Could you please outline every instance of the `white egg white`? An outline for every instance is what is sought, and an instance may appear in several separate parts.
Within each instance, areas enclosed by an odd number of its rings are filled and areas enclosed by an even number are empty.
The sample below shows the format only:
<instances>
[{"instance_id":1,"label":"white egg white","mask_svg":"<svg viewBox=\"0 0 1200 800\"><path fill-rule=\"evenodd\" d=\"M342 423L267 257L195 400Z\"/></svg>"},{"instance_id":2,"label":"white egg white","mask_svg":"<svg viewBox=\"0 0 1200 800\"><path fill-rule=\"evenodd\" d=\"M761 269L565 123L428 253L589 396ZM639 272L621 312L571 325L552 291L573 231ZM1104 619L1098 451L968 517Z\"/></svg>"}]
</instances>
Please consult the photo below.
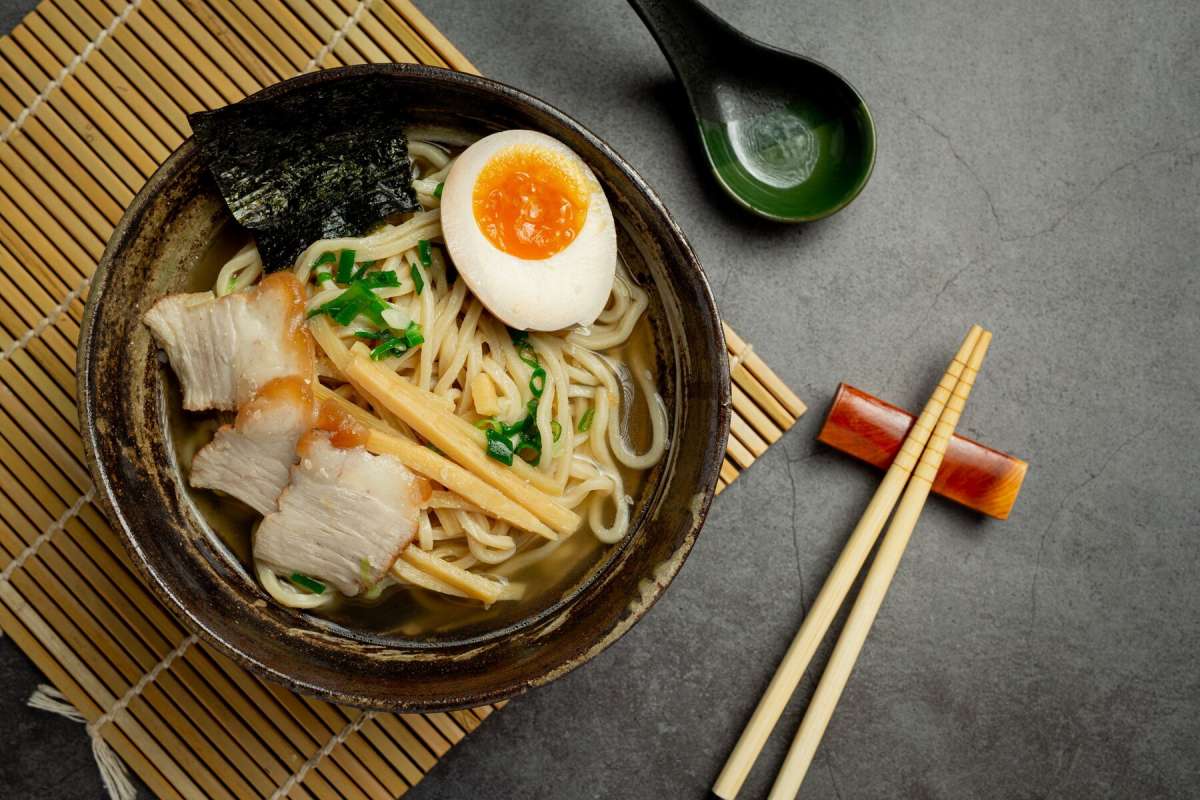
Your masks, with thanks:
<instances>
[{"instance_id":1,"label":"white egg white","mask_svg":"<svg viewBox=\"0 0 1200 800\"><path fill-rule=\"evenodd\" d=\"M488 310L510 327L522 330L549 331L593 323L605 306L614 281L617 256L615 225L604 191L589 168L570 148L550 136L530 130L509 130L487 136L469 147L456 159L444 183L441 199L441 220L446 246L459 274ZM564 249L547 258L538 260L523 259L499 250L481 230L474 215L473 192L480 173L495 156L514 147L546 151L578 168L590 190L586 218L578 234Z\"/></svg>"}]
</instances>

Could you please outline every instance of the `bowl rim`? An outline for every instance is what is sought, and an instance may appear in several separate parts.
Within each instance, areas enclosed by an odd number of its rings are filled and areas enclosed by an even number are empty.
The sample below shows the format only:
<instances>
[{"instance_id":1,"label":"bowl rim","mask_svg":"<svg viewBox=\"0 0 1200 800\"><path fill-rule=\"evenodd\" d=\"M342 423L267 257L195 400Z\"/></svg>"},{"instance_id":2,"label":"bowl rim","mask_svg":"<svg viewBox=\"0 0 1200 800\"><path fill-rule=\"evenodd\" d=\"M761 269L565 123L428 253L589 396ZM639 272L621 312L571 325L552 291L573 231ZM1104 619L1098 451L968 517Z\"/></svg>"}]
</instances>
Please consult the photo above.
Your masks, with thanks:
<instances>
[{"instance_id":1,"label":"bowl rim","mask_svg":"<svg viewBox=\"0 0 1200 800\"><path fill-rule=\"evenodd\" d=\"M118 532L133 565L153 594L188 629L247 669L291 689L334 702L403 711L431 711L474 706L507 698L565 675L605 649L644 616L681 569L706 518L715 492L730 427L731 391L728 356L710 283L681 229L660 198L635 169L598 136L562 110L513 86L476 75L426 65L389 63L346 66L304 74L265 87L246 98L263 99L327 81L377 75L442 81L491 94L550 117L584 139L625 178L645 203L650 216L658 218L688 270L694 274L699 295L720 336L717 364L708 366L716 395L717 427L704 450L693 523L675 556L643 591L640 601L616 627L592 638L583 653L565 659L546 672L442 703L411 705L392 695L367 698L289 674L231 643L175 591L162 569L152 564L120 503L113 485L113 465L101 461L97 424L97 394L91 362L97 336L97 308L103 304L112 270L130 236L157 196L171 186L180 165L193 155L194 141L190 135L164 160L136 194L113 231L90 282L91 289L81 323L76 362L79 413L85 457L97 490L96 499ZM561 604L556 603L495 631L503 636L517 633ZM572 595L577 597L599 575L612 566L615 559L606 555ZM647 513L622 541L626 543L650 520Z\"/></svg>"}]
</instances>

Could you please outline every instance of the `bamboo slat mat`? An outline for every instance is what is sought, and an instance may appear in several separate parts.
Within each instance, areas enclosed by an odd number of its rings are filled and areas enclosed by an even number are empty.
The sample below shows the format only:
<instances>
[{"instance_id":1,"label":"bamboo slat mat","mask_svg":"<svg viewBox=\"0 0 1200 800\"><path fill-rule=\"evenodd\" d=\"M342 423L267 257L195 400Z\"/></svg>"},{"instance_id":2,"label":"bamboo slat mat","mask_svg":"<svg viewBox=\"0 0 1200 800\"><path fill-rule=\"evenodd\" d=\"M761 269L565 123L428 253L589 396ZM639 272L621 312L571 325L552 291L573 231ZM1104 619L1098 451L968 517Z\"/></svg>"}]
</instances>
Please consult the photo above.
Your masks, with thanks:
<instances>
[{"instance_id":1,"label":"bamboo slat mat","mask_svg":"<svg viewBox=\"0 0 1200 800\"><path fill-rule=\"evenodd\" d=\"M473 72L474 68L408 0L45 0L0 45L0 565L0 627L37 665L84 721L100 760L109 747L160 797L378 798L400 796L495 709L491 707L424 715L376 714L308 699L256 678L187 632L142 586L97 505L82 451L75 404L75 347L90 277L114 225L143 182L189 132L186 112L224 105L272 83L312 69L367 62L414 61ZM805 407L733 331L725 328L734 367L733 429L718 488L725 487L791 425Z\"/></svg>"}]
</instances>

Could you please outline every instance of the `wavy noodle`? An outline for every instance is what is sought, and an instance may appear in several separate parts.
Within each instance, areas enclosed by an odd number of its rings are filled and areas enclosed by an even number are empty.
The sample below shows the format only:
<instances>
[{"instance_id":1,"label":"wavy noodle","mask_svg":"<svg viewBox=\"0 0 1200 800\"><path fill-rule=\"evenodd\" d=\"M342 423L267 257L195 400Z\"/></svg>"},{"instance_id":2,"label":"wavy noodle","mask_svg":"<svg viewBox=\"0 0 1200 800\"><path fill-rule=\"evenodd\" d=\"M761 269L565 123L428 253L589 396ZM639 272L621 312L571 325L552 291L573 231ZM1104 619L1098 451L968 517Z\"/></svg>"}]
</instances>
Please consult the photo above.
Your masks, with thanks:
<instances>
[{"instance_id":1,"label":"wavy noodle","mask_svg":"<svg viewBox=\"0 0 1200 800\"><path fill-rule=\"evenodd\" d=\"M626 493L622 469L636 473L655 465L667 447L667 411L649 368L640 363L633 346L628 365L611 352L627 344L650 302L646 291L639 287L621 264L607 305L592 326L559 333L532 333L527 339L546 375L534 420L543 445L540 459L533 468L538 486L559 496L555 500L581 515L590 534L603 543L617 542L628 533L632 500ZM510 425L523 419L534 396L529 384L533 368L523 360L507 329L484 308L461 279L451 282L448 258L442 246L439 201L433 194L453 163L449 152L431 141L411 140L409 146L414 162L414 187L425 210L383 223L367 235L314 242L296 261L293 273L309 288L308 310L313 311L345 290L332 278L318 284L312 264L324 253L354 249L357 264L372 263L367 271L394 271L400 285L371 290L387 304L388 323L415 321L425 341L402 355L387 357L378 362L444 401L454 413L472 423L479 420L473 386L478 376L487 376L495 393L499 420ZM558 551L568 537L551 541L484 514L476 505L441 487L436 487L426 508L420 512L413 547L444 561L447 569L466 570L501 585L500 599L518 598L525 588L508 582L507 577L542 561ZM319 595L302 590L261 565L256 571L264 588L279 604L302 609L321 609L336 601L332 591ZM239 251L222 269L215 290L220 295L247 288L262 275L262 265L254 246ZM401 435L421 441L402 421L359 394L323 355L321 376L341 396L371 411ZM401 559L387 580L458 598L469 596L443 579ZM631 416L643 409L648 420L648 446L639 453L629 438ZM362 340L354 335L375 327L361 316L335 332L347 348ZM419 244L423 240L432 244L429 264L421 262ZM586 417L591 428L578 429Z\"/></svg>"}]
</instances>

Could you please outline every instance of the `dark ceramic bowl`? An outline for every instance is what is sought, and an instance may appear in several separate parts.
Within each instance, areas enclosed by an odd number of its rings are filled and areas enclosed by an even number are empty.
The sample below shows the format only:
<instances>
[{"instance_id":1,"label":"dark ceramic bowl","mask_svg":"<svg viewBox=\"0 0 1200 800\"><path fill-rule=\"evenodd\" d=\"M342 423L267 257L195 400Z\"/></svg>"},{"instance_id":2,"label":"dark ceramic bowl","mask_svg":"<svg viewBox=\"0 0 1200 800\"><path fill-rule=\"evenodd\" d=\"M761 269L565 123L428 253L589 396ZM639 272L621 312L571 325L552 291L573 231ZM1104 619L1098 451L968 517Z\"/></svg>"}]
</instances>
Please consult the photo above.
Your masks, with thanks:
<instances>
[{"instance_id":1,"label":"dark ceramic bowl","mask_svg":"<svg viewBox=\"0 0 1200 800\"><path fill-rule=\"evenodd\" d=\"M561 676L607 647L642 616L676 574L692 546L712 498L728 435L730 394L727 357L719 318L704 274L678 227L646 183L602 141L553 107L502 84L460 73L409 65L374 65L324 71L292 79L262 91L262 97L305 92L330 82L380 79L394 84L398 107L414 121L478 135L506 128L535 128L566 142L593 168L608 194L618 226L620 247L634 272L652 285L651 317L664 396L671 414L669 449L637 500L631 534L608 550L587 576L524 618L468 638L413 641L364 633L271 603L242 563L223 545L197 507L180 467L169 419L180 402L172 379L140 317L164 293L208 289L212 280L205 253L231 221L189 139L150 178L118 225L95 275L83 325L78 366L81 418L88 461L100 494L137 567L162 602L190 628L252 670L297 690L346 704L409 711L447 709L500 700Z\"/></svg>"}]
</instances>

